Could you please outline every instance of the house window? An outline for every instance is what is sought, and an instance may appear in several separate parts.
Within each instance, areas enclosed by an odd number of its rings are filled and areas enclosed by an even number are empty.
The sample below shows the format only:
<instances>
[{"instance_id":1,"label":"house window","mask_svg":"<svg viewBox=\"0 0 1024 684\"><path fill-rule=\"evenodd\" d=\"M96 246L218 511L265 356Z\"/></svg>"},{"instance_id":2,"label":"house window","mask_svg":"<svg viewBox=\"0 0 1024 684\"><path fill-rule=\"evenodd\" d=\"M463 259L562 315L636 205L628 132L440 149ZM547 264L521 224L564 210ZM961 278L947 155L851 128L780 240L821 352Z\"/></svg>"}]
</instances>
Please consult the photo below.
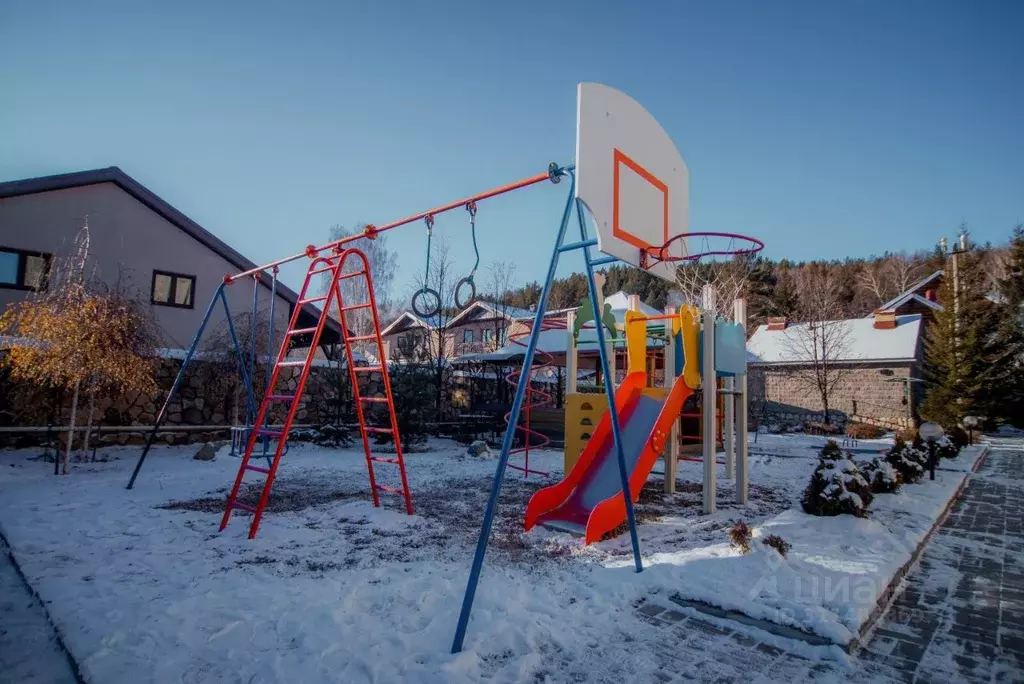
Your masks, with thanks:
<instances>
[{"instance_id":1,"label":"house window","mask_svg":"<svg viewBox=\"0 0 1024 684\"><path fill-rule=\"evenodd\" d=\"M47 276L52 255L44 253L0 247L0 288L27 290L40 290L45 288Z\"/></svg>"},{"instance_id":2,"label":"house window","mask_svg":"<svg viewBox=\"0 0 1024 684\"><path fill-rule=\"evenodd\" d=\"M472 345L474 341L474 331L471 329L466 329L463 333L463 343L467 345Z\"/></svg>"},{"instance_id":3,"label":"house window","mask_svg":"<svg viewBox=\"0 0 1024 684\"><path fill-rule=\"evenodd\" d=\"M153 276L151 302L158 305L186 308L193 308L193 300L195 280L194 276L159 271L155 270Z\"/></svg>"},{"instance_id":4,"label":"house window","mask_svg":"<svg viewBox=\"0 0 1024 684\"><path fill-rule=\"evenodd\" d=\"M484 329L482 332L482 340L484 344L492 344L494 336L494 331L490 329Z\"/></svg>"}]
</instances>

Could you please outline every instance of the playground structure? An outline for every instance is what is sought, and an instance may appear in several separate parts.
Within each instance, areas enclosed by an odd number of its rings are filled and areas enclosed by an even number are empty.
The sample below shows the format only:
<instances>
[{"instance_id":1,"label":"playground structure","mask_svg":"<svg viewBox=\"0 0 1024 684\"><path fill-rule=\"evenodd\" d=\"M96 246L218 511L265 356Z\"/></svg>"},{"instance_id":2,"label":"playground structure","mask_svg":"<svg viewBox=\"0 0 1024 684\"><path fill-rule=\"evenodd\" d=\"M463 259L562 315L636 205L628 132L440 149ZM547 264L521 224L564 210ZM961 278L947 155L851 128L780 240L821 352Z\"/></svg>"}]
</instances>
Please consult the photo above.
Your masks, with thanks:
<instances>
[{"instance_id":1,"label":"playground structure","mask_svg":"<svg viewBox=\"0 0 1024 684\"><path fill-rule=\"evenodd\" d=\"M461 207L468 210L477 262L468 276L456 285L456 298L461 298L467 286L471 289L464 303L469 304L475 296L474 275L480 259L475 240L477 204L484 200L548 181L556 184L573 169L550 163L546 172L380 226L366 225L362 231L318 247L309 244L304 251L224 278L215 292L176 377L162 405L126 489L132 489L172 402L180 387L217 304L223 304L234 351L238 359L249 408L256 406L251 379L238 341L224 289L251 276L258 283L270 274L275 284L279 266L305 258L310 260L305 279L274 361L268 365L270 372L257 410L247 410L246 443L236 479L227 500L220 528L224 530L236 508L253 514L248 537L255 538L282 458L288 447L288 437L297 414L322 333L333 312L337 311L370 485L374 506L379 506L381 492L401 496L406 513L412 515L413 510L383 342L369 263L363 251L346 245L357 240L373 240L386 231L423 221L428 230L428 252L435 216ZM238 501L245 475L252 473L263 476L263 486L256 506ZM343 302L339 281L360 277L365 284L366 300L358 303ZM371 312L373 333L362 335L350 334L346 313L360 310ZM358 377L373 372L382 374L384 393L378 396L362 396ZM397 466L401 487L393 487L376 482L375 464ZM370 343L377 359L372 365L356 366L353 344ZM296 385L292 392L277 390L281 369L289 367L300 369ZM315 326L299 327L300 315L307 304L322 306ZM377 435L384 435L394 443L394 453L375 454L370 441ZM267 423L272 406L284 406L287 410L281 427L272 429ZM304 358L289 358L288 353L297 340L309 341ZM310 288L314 281L325 275L329 278L325 294L315 295ZM386 410L385 420L372 420L371 408ZM413 304L434 292L426 286L418 292ZM267 467L251 463L253 456L268 458ZM258 298L254 295L253 325ZM270 440L277 440L271 457ZM263 455L256 454L257 445L262 445ZM355 269L346 269L347 263L355 263Z\"/></svg>"},{"instance_id":2,"label":"playground structure","mask_svg":"<svg viewBox=\"0 0 1024 684\"><path fill-rule=\"evenodd\" d=\"M726 378L723 394L734 400L725 402L727 453L737 445L735 468L738 502L747 502L746 413L746 402L745 303L734 303L734 323L718 326L714 288L705 287L699 313L692 308L664 316L672 330L673 364L666 364L666 378L672 378L667 394L646 392L646 316L627 314L625 325L629 358L627 378L616 392L603 315L602 297L593 269L619 260L674 282L677 263L709 257L753 254L763 248L761 241L736 234L689 232L689 171L670 137L643 107L621 92L600 84L582 83L578 86L577 109L576 166L567 170L571 184L522 363L524 370L533 368L551 284L562 254L582 251L593 313L607 408L573 468L560 483L538 492L527 507L525 526L545 521L581 529L588 543L625 520L629 530L635 570L643 570L633 506L656 458L668 445L685 398L699 386L703 396L703 435L715 435L718 368ZM508 429L503 440L452 646L453 654L462 650L515 430ZM715 438L703 440L704 511L715 511ZM530 386L528 371L520 374L508 424L516 424ZM579 231L579 240L567 240L567 229L574 213ZM666 480L674 480L674 457L666 458ZM703 246L716 238L729 240L723 248ZM697 312L704 343L697 347ZM690 237L697 237L703 247L692 251ZM595 237L588 234L586 214L594 228ZM607 256L593 258L593 246ZM737 239L749 246L735 249ZM729 430L735 427L736 445Z\"/></svg>"},{"instance_id":3,"label":"playground structure","mask_svg":"<svg viewBox=\"0 0 1024 684\"><path fill-rule=\"evenodd\" d=\"M621 324L604 304L603 324L611 336L625 337L628 365L626 381L636 372L644 372L643 394L663 400L676 382L683 381L693 390L700 390L694 412L676 412L676 418L695 418L703 422L704 406L713 405L715 415L711 441L705 439L702 424L690 433L683 429L682 420L672 420L671 433L664 455L665 493L674 493L676 485L675 471L678 460L703 461L703 457L684 456L682 444L687 442L703 454L706 445L714 454L719 444L725 449L724 459L715 463L724 466L727 479L734 479L736 459L746 459L746 442L733 438L736 421L746 421L747 402L738 401L739 395L725 386L746 373L744 346L742 299L732 302L737 319L733 324L719 319L711 327L703 327L698 307L685 304L677 315L676 307L667 307L664 315L646 315L639 313L640 303L636 296L630 296L629 307ZM588 329L585 323L594 320L590 301L585 301L578 316L570 312L566 359L565 432L564 473L571 473L597 431L607 434L597 426L609 407L604 394L578 393L576 384L579 346L587 341L580 340L579 331ZM699 360L705 347L715 349L715 378L712 396L705 396ZM714 497L713 487L705 487L705 511L712 512ZM663 388L654 387L654 373L660 360L663 367ZM612 376L617 377L614 354L608 354ZM691 335L697 347L685 342Z\"/></svg>"},{"instance_id":4,"label":"playground structure","mask_svg":"<svg viewBox=\"0 0 1024 684\"><path fill-rule=\"evenodd\" d=\"M478 202L546 181L556 184L567 177L569 190L532 326L524 346L523 371L514 377L516 387L451 651L461 651L503 480L516 435L525 432L528 448L530 427L517 424L524 405L531 405L531 382L551 286L561 255L578 250L583 256L588 289L596 319L604 307L594 268L620 261L674 282L677 263L707 256L753 254L764 244L739 235L689 232L689 171L668 135L644 108L624 94L601 84L583 83L578 87L576 163L565 167L551 162L546 172L380 226L368 225L361 232L225 278L216 292L158 417L127 488L133 485L218 299L228 308L223 289L247 277L261 278L293 260L310 259L306 277L251 425L243 457L221 521L223 531L236 508L253 513L249 539L257 533L325 324L337 308L374 506L380 506L379 493L402 496L406 513L413 511L369 266L365 253L347 244L362 239L372 240L385 231L423 221L428 230L428 252L435 216L459 207L468 210L474 237ZM627 313L624 328L627 340L628 375L616 391L604 324L594 324L607 408L573 468L562 482L538 493L527 509L527 523L561 520L582 527L588 543L625 520L628 527L636 572L643 570L633 505L656 459L668 447L686 397L700 388L704 400L703 435L715 434L718 374L724 376L725 415L727 454L732 450L732 428L735 421L737 500L747 503L746 420L745 401L745 306L737 301L733 325L716 321L714 290L708 288L702 306L656 316ZM646 351L647 323L660 319L673 361L665 364L667 388L647 388ZM704 511L715 510L715 439L703 440ZM251 472L263 476L263 488L255 507L237 500L244 478ZM370 310L373 333L354 336L346 324L347 311ZM366 301L343 302L339 281L359 277L365 282ZM360 396L359 373L379 372L383 379L383 396ZM398 466L401 488L378 484L374 464ZM375 364L356 367L352 344L370 342L377 351ZM278 440L267 468L250 463L257 445L265 439ZM283 367L300 368L298 382L292 394L275 389ZM730 238L725 249L691 249L690 236ZM375 455L369 442L374 434L385 434L394 441L394 454ZM299 314L305 304L322 304L316 326L299 327ZM288 409L280 430L266 426L270 405L284 405ZM303 359L287 357L294 339L311 340ZM316 276L329 275L327 293L315 296L309 289ZM370 425L368 412L375 405L388 413L383 424ZM430 309L426 284L414 302L414 308ZM666 480L674 482L672 449L666 462ZM580 239L569 239L569 225L574 213ZM732 247L733 239L747 240L751 246L743 251ZM474 295L473 271L456 289L469 285ZM588 234L588 213L596 236ZM593 257L594 246L606 256Z\"/></svg>"}]
</instances>

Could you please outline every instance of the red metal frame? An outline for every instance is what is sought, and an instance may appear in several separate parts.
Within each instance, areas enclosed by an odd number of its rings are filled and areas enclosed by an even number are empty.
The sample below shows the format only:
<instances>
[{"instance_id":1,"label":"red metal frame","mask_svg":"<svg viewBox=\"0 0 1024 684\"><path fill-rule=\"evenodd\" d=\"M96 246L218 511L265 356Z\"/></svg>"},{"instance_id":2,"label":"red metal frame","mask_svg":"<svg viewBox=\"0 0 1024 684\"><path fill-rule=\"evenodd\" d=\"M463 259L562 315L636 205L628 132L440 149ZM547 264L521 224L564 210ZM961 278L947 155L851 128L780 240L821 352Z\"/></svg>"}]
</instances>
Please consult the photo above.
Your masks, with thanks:
<instances>
[{"instance_id":1,"label":"red metal frame","mask_svg":"<svg viewBox=\"0 0 1024 684\"><path fill-rule=\"evenodd\" d=\"M336 301L340 313L341 325L369 474L374 505L379 506L378 490L404 495L407 514L413 513L387 368L384 360L383 345L370 273L365 255L357 249L349 249L328 257L318 257L312 260L283 340L240 465L239 471L227 502L220 529L225 529L235 508L254 513L249 533L250 540L256 536L304 389L321 335L332 306ZM378 367L355 367L350 343L370 337L375 338L382 364ZM349 336L345 316L346 311L368 308L372 311L375 335L358 338ZM255 507L236 501L247 470L263 474L266 478L260 498ZM346 305L341 298L339 280L361 276L365 277L369 301L354 305ZM359 393L356 372L381 371L385 390L385 397L362 397ZM366 423L362 408L363 401L387 403L391 428L370 427ZM254 449L261 436L277 437L278 442L270 468L249 464ZM400 490L376 484L373 462L393 463L399 466L402 485ZM396 457L375 456L371 453L368 438L369 432L387 432L393 434L396 450ZM281 368L301 365L302 369L293 394L279 394L275 391ZM262 428L270 405L275 402L289 402L287 416L280 431ZM313 336L306 358L301 361L286 359L292 336L311 332ZM295 328L304 304L323 302L323 307L315 329ZM309 287L316 275L332 272L332 279L327 294L307 298ZM362 270L343 274L343 266L349 255L358 255L362 262Z\"/></svg>"},{"instance_id":2,"label":"red metal frame","mask_svg":"<svg viewBox=\"0 0 1024 684\"><path fill-rule=\"evenodd\" d=\"M342 313L341 318L344 343L367 466L374 506L380 506L378 491L403 495L407 515L411 515L413 510L390 381L369 264L365 253L357 249L351 248L342 252L339 264L339 272L344 272L344 262L351 256L356 256L361 262L362 271L354 272L358 275L365 275L369 307L372 313L374 332L372 336L376 343L384 389L384 397L364 397L359 389L358 374L378 367L356 367L351 342L364 340L368 337L349 337L347 324ZM402 486L401 490L377 484L373 463L398 464ZM368 426L363 407L363 403L386 403L388 407L390 428ZM391 433L395 445L396 457L373 455L369 441L369 433ZM345 306L342 298L338 278L334 283L340 312L345 312L366 305Z\"/></svg>"},{"instance_id":3,"label":"red metal frame","mask_svg":"<svg viewBox=\"0 0 1024 684\"><path fill-rule=\"evenodd\" d=\"M538 449L547 446L552 440L531 428L531 409L547 406L553 403L553 395L534 388L532 380L535 371L551 366L554 360L553 356L538 346L535 351L534 363L529 369L521 368L508 374L504 380L514 387L518 387L519 379L524 371L530 374L530 381L527 386L521 413L524 417L524 425L511 425L511 412L507 413L504 418L510 429L520 430L523 434L524 446L510 450L509 455L524 453L524 465L521 466L508 462L508 467L523 472L526 479L531 472L547 477L549 472L529 469L529 453L531 448ZM567 320L563 318L543 318L541 326L541 332L548 330L566 330ZM509 341L526 349L526 345L519 339L531 335L532 325L527 329L510 336ZM534 437L539 441L530 443Z\"/></svg>"}]
</instances>

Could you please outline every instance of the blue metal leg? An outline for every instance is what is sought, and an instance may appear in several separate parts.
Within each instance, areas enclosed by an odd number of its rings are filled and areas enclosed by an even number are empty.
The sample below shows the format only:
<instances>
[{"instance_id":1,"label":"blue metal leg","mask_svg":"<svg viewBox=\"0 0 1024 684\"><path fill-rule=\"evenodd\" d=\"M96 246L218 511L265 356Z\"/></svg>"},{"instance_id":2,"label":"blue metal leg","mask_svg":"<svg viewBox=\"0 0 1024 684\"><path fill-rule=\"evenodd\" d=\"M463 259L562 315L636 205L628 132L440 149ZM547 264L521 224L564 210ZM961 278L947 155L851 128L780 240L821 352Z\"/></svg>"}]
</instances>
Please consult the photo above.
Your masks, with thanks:
<instances>
[{"instance_id":1,"label":"blue metal leg","mask_svg":"<svg viewBox=\"0 0 1024 684\"><path fill-rule=\"evenodd\" d=\"M520 376L510 413L508 428L504 435L500 454L476 549L452 647L452 653L459 653L462 648L492 526L496 506L508 460L525 393L529 383L529 373L524 372ZM522 363L524 369L531 368L540 334L547 299L557 266L561 246L564 239L574 200L575 176L572 175L566 204L545 281L537 307L532 329Z\"/></svg>"},{"instance_id":2,"label":"blue metal leg","mask_svg":"<svg viewBox=\"0 0 1024 684\"><path fill-rule=\"evenodd\" d=\"M628 474L623 451L621 430L615 402L614 378L610 372L605 337L604 326L596 323L595 327L600 360L611 421L612 430L622 487L636 570L639 574L643 570ZM601 301L595 279L593 265L590 258L590 247L586 240L586 229L582 207L577 199L576 212L582 240L590 298L595 310L595 320L600 321L601 312L597 310L598 302Z\"/></svg>"},{"instance_id":3,"label":"blue metal leg","mask_svg":"<svg viewBox=\"0 0 1024 684\"><path fill-rule=\"evenodd\" d=\"M150 450L156 435L167 414L167 410L171 401L176 394L191 362L217 302L223 299L224 283L221 283L213 296L183 361L178 373L157 416L153 427L149 435L145 446L134 469L133 473L126 488L132 489L147 455Z\"/></svg>"},{"instance_id":4,"label":"blue metal leg","mask_svg":"<svg viewBox=\"0 0 1024 684\"><path fill-rule=\"evenodd\" d=\"M238 340L225 293L224 294L223 287L220 291L220 298L223 304L230 336L235 354L237 358L239 366L239 371L242 377L243 385L246 391L247 411L247 416L251 413L255 413L257 406L253 393L252 382L246 367L245 358L240 346Z\"/></svg>"}]
</instances>

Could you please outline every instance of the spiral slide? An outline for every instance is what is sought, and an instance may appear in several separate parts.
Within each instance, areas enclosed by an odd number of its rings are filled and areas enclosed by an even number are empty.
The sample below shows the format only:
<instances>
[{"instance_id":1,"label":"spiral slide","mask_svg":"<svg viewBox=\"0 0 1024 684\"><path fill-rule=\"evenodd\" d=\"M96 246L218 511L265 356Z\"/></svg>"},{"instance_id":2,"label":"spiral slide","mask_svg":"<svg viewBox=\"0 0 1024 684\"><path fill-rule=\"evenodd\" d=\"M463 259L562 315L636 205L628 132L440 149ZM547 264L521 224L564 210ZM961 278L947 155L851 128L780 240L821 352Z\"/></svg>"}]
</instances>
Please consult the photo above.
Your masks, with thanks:
<instances>
[{"instance_id":1,"label":"spiral slide","mask_svg":"<svg viewBox=\"0 0 1024 684\"><path fill-rule=\"evenodd\" d=\"M529 530L537 524L584 535L585 545L597 541L627 519L611 425L610 413L606 411L575 465L562 481L535 493L527 506L524 529ZM616 391L615 406L620 419L622 444L633 502L637 500L654 464L668 443L673 421L677 419L685 401L694 391L680 374L670 390L646 389L646 373L634 372L628 375Z\"/></svg>"}]
</instances>

